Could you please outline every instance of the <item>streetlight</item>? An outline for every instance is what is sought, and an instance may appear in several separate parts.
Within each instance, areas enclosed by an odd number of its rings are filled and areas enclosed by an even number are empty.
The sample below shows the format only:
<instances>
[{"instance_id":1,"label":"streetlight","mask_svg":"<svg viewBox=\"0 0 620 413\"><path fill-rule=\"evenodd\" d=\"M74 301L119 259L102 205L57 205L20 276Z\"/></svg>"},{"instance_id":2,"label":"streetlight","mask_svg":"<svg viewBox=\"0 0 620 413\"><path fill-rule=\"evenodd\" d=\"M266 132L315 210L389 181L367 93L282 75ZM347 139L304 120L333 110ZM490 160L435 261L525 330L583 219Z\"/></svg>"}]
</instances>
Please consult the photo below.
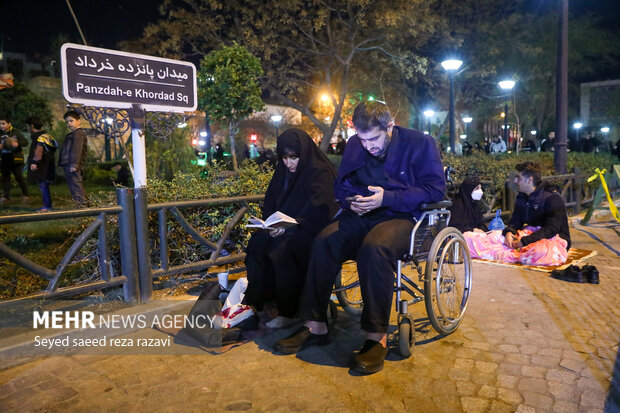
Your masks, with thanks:
<instances>
[{"instance_id":1,"label":"streetlight","mask_svg":"<svg viewBox=\"0 0 620 413\"><path fill-rule=\"evenodd\" d=\"M515 81L511 80L505 80L498 83L500 88L505 91L504 108L504 124L503 128L504 140L507 146L508 144L508 126L507 122L508 106L508 95L515 85Z\"/></svg>"},{"instance_id":2,"label":"streetlight","mask_svg":"<svg viewBox=\"0 0 620 413\"><path fill-rule=\"evenodd\" d=\"M450 124L450 147L454 149L456 135L455 124L454 91L454 76L456 72L461 66L463 62L457 59L449 59L441 62L442 67L448 72L450 80L450 104L449 108Z\"/></svg>"},{"instance_id":3,"label":"streetlight","mask_svg":"<svg viewBox=\"0 0 620 413\"><path fill-rule=\"evenodd\" d=\"M573 125L573 127L576 131L576 138L575 145L577 145L579 141L579 131L583 125L581 122L575 122Z\"/></svg>"},{"instance_id":4,"label":"streetlight","mask_svg":"<svg viewBox=\"0 0 620 413\"><path fill-rule=\"evenodd\" d=\"M463 117L463 121L466 125L466 135L468 139L469 137L469 125L473 120L473 118L469 116Z\"/></svg>"},{"instance_id":5,"label":"streetlight","mask_svg":"<svg viewBox=\"0 0 620 413\"><path fill-rule=\"evenodd\" d=\"M433 115L434 117L435 112L432 110L425 110L423 113L426 118L427 118L428 124L428 134L432 136L431 131L431 119Z\"/></svg>"},{"instance_id":6,"label":"streetlight","mask_svg":"<svg viewBox=\"0 0 620 413\"><path fill-rule=\"evenodd\" d=\"M280 115L272 115L270 119L274 122L276 130L276 140L278 136L278 134L279 123L282 119L282 116Z\"/></svg>"}]
</instances>

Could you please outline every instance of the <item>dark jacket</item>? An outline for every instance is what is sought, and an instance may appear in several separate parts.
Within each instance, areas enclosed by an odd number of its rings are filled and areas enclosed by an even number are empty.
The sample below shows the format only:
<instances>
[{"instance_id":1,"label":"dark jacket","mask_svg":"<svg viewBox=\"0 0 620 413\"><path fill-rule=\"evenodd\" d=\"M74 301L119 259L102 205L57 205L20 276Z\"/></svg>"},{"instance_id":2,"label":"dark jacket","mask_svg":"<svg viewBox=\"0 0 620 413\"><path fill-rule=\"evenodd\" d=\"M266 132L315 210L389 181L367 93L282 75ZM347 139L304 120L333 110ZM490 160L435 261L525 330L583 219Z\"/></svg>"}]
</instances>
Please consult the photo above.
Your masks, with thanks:
<instances>
[{"instance_id":1,"label":"dark jacket","mask_svg":"<svg viewBox=\"0 0 620 413\"><path fill-rule=\"evenodd\" d=\"M384 188L382 207L386 207L388 214L396 216L411 212L417 219L421 214L419 207L420 203L437 202L444 198L445 190L445 179L442 164L437 146L433 138L418 131L395 126L386 156L385 171L387 178L387 184ZM358 136L354 135L347 142L334 188L336 197L342 208L349 209L346 197L358 194L366 196L370 193L367 188L361 188L353 184L353 178L355 171L362 168L371 155L364 149Z\"/></svg>"},{"instance_id":2,"label":"dark jacket","mask_svg":"<svg viewBox=\"0 0 620 413\"><path fill-rule=\"evenodd\" d=\"M521 241L524 246L542 239L549 239L558 235L569 243L566 249L570 248L571 243L566 210L563 199L555 185L543 183L528 196L522 193L517 196L513 214L507 226L502 233L504 235L509 232L515 234L520 230L527 226L538 226L542 228L526 237L521 238Z\"/></svg>"},{"instance_id":3,"label":"dark jacket","mask_svg":"<svg viewBox=\"0 0 620 413\"><path fill-rule=\"evenodd\" d=\"M3 145L2 151L2 161L11 162L16 165L21 165L25 163L22 148L23 147L27 146L28 142L26 138L16 129L11 126L9 130L5 132L0 131L0 141ZM15 139L20 145L16 148L12 147L8 141L11 139Z\"/></svg>"},{"instance_id":4,"label":"dark jacket","mask_svg":"<svg viewBox=\"0 0 620 413\"><path fill-rule=\"evenodd\" d=\"M43 131L36 132L31 135L31 142L28 160L28 178L37 181L45 181L43 180L53 181L55 164L54 161L54 152L56 151L57 145L53 137L43 130ZM33 164L37 164L37 170L33 171L29 167Z\"/></svg>"},{"instance_id":5,"label":"dark jacket","mask_svg":"<svg viewBox=\"0 0 620 413\"><path fill-rule=\"evenodd\" d=\"M79 170L83 170L85 164L87 152L87 138L83 128L78 128L66 135L63 145L60 152L58 165L64 167L73 167Z\"/></svg>"}]
</instances>

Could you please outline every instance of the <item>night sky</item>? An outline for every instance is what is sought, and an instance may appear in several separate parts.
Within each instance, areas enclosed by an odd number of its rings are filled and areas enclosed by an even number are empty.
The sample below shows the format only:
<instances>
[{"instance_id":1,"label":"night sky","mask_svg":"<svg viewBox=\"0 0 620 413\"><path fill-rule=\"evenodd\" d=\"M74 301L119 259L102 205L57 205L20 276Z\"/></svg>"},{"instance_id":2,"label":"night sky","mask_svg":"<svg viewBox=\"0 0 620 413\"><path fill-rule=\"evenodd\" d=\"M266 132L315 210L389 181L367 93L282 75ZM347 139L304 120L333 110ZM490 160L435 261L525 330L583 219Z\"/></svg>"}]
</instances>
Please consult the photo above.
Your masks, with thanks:
<instances>
[{"instance_id":1,"label":"night sky","mask_svg":"<svg viewBox=\"0 0 620 413\"><path fill-rule=\"evenodd\" d=\"M65 33L73 43L82 43L65 0L5 0L0 7L0 33L6 51L26 53L31 58L50 55L50 39L59 33ZM156 21L159 16L158 7L162 0L69 0L81 25L89 45L94 46L116 49L119 41L139 37L148 22ZM570 0L570 11L572 15L581 15L585 13L594 13L604 16L603 24L620 31L620 0ZM543 13L559 0L527 0L529 12Z\"/></svg>"},{"instance_id":2,"label":"night sky","mask_svg":"<svg viewBox=\"0 0 620 413\"><path fill-rule=\"evenodd\" d=\"M50 39L60 33L67 35L72 43L83 44L65 0L7 0L0 3L0 32L3 38L4 50L12 52L25 53L31 58L50 55ZM158 19L159 15L158 8L161 0L69 0L81 26L89 46L117 49L118 41L139 37L147 23Z\"/></svg>"}]
</instances>

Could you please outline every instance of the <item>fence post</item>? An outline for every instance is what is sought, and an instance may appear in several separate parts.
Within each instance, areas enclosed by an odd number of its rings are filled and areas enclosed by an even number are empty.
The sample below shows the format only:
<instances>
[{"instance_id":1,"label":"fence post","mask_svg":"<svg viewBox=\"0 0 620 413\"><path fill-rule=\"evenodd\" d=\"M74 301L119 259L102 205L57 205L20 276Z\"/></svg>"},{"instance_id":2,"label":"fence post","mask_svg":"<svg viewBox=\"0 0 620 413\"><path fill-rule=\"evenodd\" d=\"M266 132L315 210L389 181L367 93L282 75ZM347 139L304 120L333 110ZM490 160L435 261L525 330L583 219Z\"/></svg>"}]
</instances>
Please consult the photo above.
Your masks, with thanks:
<instances>
[{"instance_id":1,"label":"fence post","mask_svg":"<svg viewBox=\"0 0 620 413\"><path fill-rule=\"evenodd\" d=\"M130 190L123 188L117 188L116 191L118 205L122 207L122 211L119 215L119 231L122 274L128 278L123 287L124 298L126 302L131 303L136 302L139 298L139 286L137 266L136 238L134 216L134 209L133 202L130 196Z\"/></svg>"},{"instance_id":2,"label":"fence post","mask_svg":"<svg viewBox=\"0 0 620 413\"><path fill-rule=\"evenodd\" d=\"M152 296L153 287L150 260L150 252L148 224L147 195L146 187L134 188L135 194L134 198L135 206L135 225L137 241L137 250L140 291L140 301L149 301Z\"/></svg>"},{"instance_id":3,"label":"fence post","mask_svg":"<svg viewBox=\"0 0 620 413\"><path fill-rule=\"evenodd\" d=\"M583 200L582 195L582 186L583 178L581 175L581 171L579 167L574 167L573 170L574 175L573 190L573 198L576 204L575 207L574 212L576 215L580 213L582 200Z\"/></svg>"}]
</instances>

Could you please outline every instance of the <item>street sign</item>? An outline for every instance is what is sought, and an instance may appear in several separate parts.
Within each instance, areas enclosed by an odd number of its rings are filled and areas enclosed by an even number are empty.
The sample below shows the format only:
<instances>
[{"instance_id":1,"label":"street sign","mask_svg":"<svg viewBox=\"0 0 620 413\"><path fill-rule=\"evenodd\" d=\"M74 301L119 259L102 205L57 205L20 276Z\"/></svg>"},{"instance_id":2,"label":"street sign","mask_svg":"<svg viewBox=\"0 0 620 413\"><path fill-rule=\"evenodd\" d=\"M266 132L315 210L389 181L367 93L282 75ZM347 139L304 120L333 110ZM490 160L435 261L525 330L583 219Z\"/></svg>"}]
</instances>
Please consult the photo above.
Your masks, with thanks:
<instances>
[{"instance_id":1,"label":"street sign","mask_svg":"<svg viewBox=\"0 0 620 413\"><path fill-rule=\"evenodd\" d=\"M65 43L61 49L63 95L67 101L91 106L122 108L129 108L134 104L141 104L146 111L184 112L197 110L196 66L192 63L75 44Z\"/></svg>"}]
</instances>

